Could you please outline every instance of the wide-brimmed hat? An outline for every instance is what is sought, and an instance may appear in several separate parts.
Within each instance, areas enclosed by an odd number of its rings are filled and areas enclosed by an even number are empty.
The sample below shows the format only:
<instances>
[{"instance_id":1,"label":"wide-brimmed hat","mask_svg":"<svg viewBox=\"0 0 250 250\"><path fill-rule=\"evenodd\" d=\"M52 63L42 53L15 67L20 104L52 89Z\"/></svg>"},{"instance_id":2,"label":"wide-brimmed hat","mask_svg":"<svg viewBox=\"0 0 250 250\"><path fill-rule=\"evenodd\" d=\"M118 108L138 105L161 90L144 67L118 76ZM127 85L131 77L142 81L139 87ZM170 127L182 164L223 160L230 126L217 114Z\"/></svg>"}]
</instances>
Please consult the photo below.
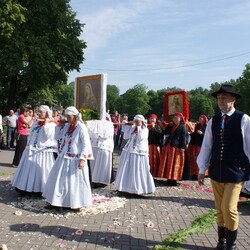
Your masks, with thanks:
<instances>
[{"instance_id":1,"label":"wide-brimmed hat","mask_svg":"<svg viewBox=\"0 0 250 250\"><path fill-rule=\"evenodd\" d=\"M224 93L228 93L234 95L236 98L237 99L241 98L241 95L236 92L234 86L227 84L223 84L218 91L214 92L211 94L212 96L217 97L218 94Z\"/></svg>"}]
</instances>

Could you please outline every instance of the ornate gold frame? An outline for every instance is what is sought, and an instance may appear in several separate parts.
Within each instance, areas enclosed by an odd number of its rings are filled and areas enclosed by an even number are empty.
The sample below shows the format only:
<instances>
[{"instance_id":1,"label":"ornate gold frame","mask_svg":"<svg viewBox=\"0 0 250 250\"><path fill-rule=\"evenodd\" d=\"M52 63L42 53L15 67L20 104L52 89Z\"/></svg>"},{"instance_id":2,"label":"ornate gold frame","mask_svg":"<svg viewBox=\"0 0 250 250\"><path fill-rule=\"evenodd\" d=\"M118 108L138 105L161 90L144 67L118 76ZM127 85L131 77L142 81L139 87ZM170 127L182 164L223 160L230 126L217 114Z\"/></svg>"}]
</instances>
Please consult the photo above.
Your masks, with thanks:
<instances>
[{"instance_id":1,"label":"ornate gold frame","mask_svg":"<svg viewBox=\"0 0 250 250\"><path fill-rule=\"evenodd\" d=\"M96 110L99 112L100 112L100 108L101 90L101 74L97 75L95 75L79 77L76 78L75 89L75 105L77 109L91 109ZM86 86L87 85L91 85L91 86L94 96L93 98L96 98L97 104L98 105L90 105L84 106L84 103L86 103L84 99L84 89Z\"/></svg>"}]
</instances>

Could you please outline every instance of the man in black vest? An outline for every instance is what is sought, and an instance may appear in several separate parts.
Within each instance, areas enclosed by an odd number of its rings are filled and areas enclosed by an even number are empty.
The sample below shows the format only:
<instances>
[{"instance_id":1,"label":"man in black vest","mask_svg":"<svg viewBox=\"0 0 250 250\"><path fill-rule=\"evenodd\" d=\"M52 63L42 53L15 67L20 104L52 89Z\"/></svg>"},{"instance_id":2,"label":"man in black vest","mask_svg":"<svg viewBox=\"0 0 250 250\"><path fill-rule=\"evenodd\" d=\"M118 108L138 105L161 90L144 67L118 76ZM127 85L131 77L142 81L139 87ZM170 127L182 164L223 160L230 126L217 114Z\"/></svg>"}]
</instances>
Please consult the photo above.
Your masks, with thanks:
<instances>
[{"instance_id":1,"label":"man in black vest","mask_svg":"<svg viewBox=\"0 0 250 250\"><path fill-rule=\"evenodd\" d=\"M215 206L217 213L218 237L218 243L216 249L236 249L236 244L238 224L238 202L243 182L249 180L250 166L250 117L247 115L235 109L234 105L237 99L241 97L235 90L232 85L223 84L217 92L211 94L217 98L217 102L221 112L215 115L208 123L205 134L200 153L197 159L199 170L198 181L199 185L204 185L205 170L209 168L209 174L214 194Z\"/></svg>"}]
</instances>

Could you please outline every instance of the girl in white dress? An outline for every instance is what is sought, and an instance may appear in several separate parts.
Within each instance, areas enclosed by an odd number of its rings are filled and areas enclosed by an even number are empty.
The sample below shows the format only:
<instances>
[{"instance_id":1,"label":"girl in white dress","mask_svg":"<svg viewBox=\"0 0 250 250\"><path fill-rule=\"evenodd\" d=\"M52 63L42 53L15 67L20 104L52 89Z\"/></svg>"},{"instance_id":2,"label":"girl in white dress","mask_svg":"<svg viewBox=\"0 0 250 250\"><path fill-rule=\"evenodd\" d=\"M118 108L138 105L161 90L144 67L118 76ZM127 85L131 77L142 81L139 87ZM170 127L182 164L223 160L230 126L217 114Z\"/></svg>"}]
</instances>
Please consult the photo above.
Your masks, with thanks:
<instances>
[{"instance_id":1,"label":"girl in white dress","mask_svg":"<svg viewBox=\"0 0 250 250\"><path fill-rule=\"evenodd\" d=\"M136 115L134 118L134 124L129 130L124 133L124 138L129 140L124 147L120 159L115 182L115 189L119 191L136 194L144 194L153 193L155 190L155 186L153 178L150 172L150 168L148 154L148 130L145 119L142 115Z\"/></svg>"},{"instance_id":2,"label":"girl in white dress","mask_svg":"<svg viewBox=\"0 0 250 250\"><path fill-rule=\"evenodd\" d=\"M114 132L114 126L112 122L107 120L91 120L87 121L87 125L89 133L94 156L94 160L90 162L91 170L91 174L93 185L93 187L102 187L107 185L111 183L112 167L112 155L114 147L114 142L113 138Z\"/></svg>"},{"instance_id":3,"label":"girl in white dress","mask_svg":"<svg viewBox=\"0 0 250 250\"><path fill-rule=\"evenodd\" d=\"M11 184L15 187L16 191L22 194L36 193L41 195L51 169L55 162L54 153L57 152L57 142L55 139L55 123L51 121L51 116L52 112L47 105L41 105L39 108L39 120L35 121L31 126L30 133L27 145L22 155L21 159L14 177Z\"/></svg>"},{"instance_id":4,"label":"girl in white dress","mask_svg":"<svg viewBox=\"0 0 250 250\"><path fill-rule=\"evenodd\" d=\"M78 111L74 106L66 108L65 113L68 123L66 123L64 127L58 126L56 128L56 139L61 141L58 156L50 174L44 190L43 195L51 205L46 208L59 207L65 207L73 209L78 209L92 204L92 195L89 177L89 171L87 163L87 159L93 159L93 155L88 132L85 124L81 121L81 117Z\"/></svg>"}]
</instances>

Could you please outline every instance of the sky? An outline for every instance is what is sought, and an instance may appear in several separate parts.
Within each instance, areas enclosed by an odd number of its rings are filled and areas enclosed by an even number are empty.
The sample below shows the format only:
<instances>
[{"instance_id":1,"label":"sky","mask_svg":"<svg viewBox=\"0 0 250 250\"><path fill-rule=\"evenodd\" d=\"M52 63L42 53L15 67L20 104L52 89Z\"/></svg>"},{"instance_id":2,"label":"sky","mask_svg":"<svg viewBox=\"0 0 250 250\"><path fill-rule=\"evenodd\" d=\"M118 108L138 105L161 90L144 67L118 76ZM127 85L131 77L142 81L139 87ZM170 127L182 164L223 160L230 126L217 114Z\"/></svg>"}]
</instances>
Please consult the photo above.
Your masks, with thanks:
<instances>
[{"instance_id":1,"label":"sky","mask_svg":"<svg viewBox=\"0 0 250 250\"><path fill-rule=\"evenodd\" d=\"M246 64L250 62L250 0L244 0L109 0L71 0L70 5L81 23L85 24L81 38L87 43L87 47L84 51L84 62L80 66L80 72L72 71L69 75L68 82L75 81L76 77L106 73L108 84L118 86L121 95L137 84L144 84L148 90L158 90L170 87L176 87L186 90L190 90L200 87L209 89L210 85L216 82L220 83L239 78L242 74Z\"/></svg>"}]
</instances>

